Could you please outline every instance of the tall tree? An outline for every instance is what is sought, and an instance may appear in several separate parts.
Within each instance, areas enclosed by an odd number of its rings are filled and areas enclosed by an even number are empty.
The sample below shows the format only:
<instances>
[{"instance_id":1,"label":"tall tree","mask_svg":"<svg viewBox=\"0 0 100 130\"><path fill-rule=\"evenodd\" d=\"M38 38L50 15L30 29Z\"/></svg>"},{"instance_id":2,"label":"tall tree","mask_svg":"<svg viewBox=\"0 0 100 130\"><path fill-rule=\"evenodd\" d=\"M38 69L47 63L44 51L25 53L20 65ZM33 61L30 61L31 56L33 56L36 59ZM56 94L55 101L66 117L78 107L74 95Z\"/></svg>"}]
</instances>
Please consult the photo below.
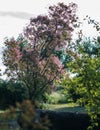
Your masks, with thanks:
<instances>
[{"instance_id":1,"label":"tall tree","mask_svg":"<svg viewBox=\"0 0 100 130\"><path fill-rule=\"evenodd\" d=\"M29 89L30 100L40 99L44 96L45 92L50 90L52 87L54 82L61 77L61 76L64 72L64 68L62 63L60 62L59 57L53 52L61 50L62 48L66 48L66 47L68 43L71 39L72 33L77 20L76 17L76 8L77 8L76 4L72 3L68 5L64 5L63 3L58 3L58 5L50 6L48 15L44 16L38 16L35 18L31 18L29 24L24 30L23 36L19 37L17 40L13 38L5 40L5 43L4 43L6 47L3 53L3 60L4 66L5 64L7 68L5 73L12 79L15 80L20 80L24 82L27 86Z\"/></svg>"}]
</instances>

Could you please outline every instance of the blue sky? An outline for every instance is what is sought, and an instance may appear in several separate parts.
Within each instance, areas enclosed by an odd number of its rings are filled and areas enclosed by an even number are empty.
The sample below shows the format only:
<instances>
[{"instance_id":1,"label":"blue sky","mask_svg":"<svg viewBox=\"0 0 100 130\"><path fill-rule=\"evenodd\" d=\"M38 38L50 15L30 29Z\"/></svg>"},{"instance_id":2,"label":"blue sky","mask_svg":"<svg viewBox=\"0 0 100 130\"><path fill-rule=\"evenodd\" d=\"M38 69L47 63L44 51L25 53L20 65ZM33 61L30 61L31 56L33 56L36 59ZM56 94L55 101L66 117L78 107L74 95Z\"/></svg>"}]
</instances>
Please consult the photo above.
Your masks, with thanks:
<instances>
[{"instance_id":1,"label":"blue sky","mask_svg":"<svg viewBox=\"0 0 100 130\"><path fill-rule=\"evenodd\" d=\"M95 20L100 21L100 16L99 12L100 12L99 0L34 0L36 1L32 0L0 0L0 50L2 50L3 43L3 39L6 37L13 37L11 36L17 37L19 33L20 33L24 30L23 29L29 21L30 17L33 17L39 14L46 14L49 6L53 4L55 4L59 2L65 2L63 3L67 4L71 2L76 2L74 3L78 4L78 8L77 13L81 19L82 18L86 16L87 15L88 15L94 19L97 19ZM88 25L85 25L85 33L90 33L88 34L94 33L93 31L89 30ZM4 67L2 65L2 60L1 60L0 61L0 66L3 71L4 69ZM0 60L1 58L1 56L0 54Z\"/></svg>"}]
</instances>

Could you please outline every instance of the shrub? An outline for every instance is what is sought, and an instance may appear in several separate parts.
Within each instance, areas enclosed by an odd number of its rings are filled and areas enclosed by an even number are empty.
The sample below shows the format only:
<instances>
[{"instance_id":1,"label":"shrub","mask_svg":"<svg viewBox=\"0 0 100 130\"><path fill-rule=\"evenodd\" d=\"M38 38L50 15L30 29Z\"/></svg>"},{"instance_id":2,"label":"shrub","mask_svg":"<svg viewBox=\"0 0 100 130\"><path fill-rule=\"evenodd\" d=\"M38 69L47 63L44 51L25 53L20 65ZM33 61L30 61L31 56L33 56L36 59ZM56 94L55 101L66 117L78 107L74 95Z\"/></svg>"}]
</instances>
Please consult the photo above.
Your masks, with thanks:
<instances>
[{"instance_id":1,"label":"shrub","mask_svg":"<svg viewBox=\"0 0 100 130\"><path fill-rule=\"evenodd\" d=\"M15 105L16 102L21 102L25 99L28 99L29 94L28 96L28 90L26 86L22 83L17 83L19 82L14 83L9 81L8 82L6 81L2 81L0 84L0 109L5 109L9 107L9 105Z\"/></svg>"},{"instance_id":2,"label":"shrub","mask_svg":"<svg viewBox=\"0 0 100 130\"><path fill-rule=\"evenodd\" d=\"M63 103L67 102L66 96L61 93L55 92L54 91L51 95L47 94L46 95L46 103L53 104Z\"/></svg>"}]
</instances>

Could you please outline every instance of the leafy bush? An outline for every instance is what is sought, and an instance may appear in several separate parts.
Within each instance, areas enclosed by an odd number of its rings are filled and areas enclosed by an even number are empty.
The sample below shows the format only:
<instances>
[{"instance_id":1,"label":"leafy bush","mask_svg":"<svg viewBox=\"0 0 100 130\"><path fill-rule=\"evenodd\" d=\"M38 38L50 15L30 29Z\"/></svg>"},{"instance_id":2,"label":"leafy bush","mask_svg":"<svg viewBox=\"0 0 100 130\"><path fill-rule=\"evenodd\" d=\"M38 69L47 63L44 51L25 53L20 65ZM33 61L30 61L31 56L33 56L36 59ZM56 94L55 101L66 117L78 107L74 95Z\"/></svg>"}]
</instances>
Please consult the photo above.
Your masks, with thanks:
<instances>
[{"instance_id":1,"label":"leafy bush","mask_svg":"<svg viewBox=\"0 0 100 130\"><path fill-rule=\"evenodd\" d=\"M16 102L21 102L25 99L28 99L29 95L28 94L28 89L27 88L23 83L19 82L14 83L9 81L7 82L8 81L3 81L1 82L0 83L0 109L4 109L9 107L9 105L15 105Z\"/></svg>"},{"instance_id":2,"label":"leafy bush","mask_svg":"<svg viewBox=\"0 0 100 130\"><path fill-rule=\"evenodd\" d=\"M81 98L81 95L78 93L77 93L76 89L77 91L77 85L74 81L73 83L71 79L66 79L68 80L64 80L62 83L64 89L63 93L65 94L68 101L72 101L72 102L76 103L79 98Z\"/></svg>"},{"instance_id":3,"label":"leafy bush","mask_svg":"<svg viewBox=\"0 0 100 130\"><path fill-rule=\"evenodd\" d=\"M53 104L63 103L67 102L65 95L62 94L57 92L53 92L55 93L50 94L52 95L46 94L46 103Z\"/></svg>"}]
</instances>

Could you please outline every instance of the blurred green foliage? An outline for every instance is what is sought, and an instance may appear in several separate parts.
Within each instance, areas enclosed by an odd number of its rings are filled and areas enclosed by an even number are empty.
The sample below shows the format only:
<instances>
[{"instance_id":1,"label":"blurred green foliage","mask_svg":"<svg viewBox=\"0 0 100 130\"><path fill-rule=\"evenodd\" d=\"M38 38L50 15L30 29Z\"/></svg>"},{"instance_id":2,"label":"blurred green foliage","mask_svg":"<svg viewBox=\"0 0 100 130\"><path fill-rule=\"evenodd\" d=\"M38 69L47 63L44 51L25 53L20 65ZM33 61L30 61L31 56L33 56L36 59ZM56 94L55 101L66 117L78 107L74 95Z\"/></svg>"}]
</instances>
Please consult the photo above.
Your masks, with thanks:
<instances>
[{"instance_id":1,"label":"blurred green foliage","mask_svg":"<svg viewBox=\"0 0 100 130\"><path fill-rule=\"evenodd\" d=\"M64 94L60 93L57 91L58 92L54 92L51 94L46 94L46 103L49 104L58 104L67 103L66 96Z\"/></svg>"}]
</instances>

